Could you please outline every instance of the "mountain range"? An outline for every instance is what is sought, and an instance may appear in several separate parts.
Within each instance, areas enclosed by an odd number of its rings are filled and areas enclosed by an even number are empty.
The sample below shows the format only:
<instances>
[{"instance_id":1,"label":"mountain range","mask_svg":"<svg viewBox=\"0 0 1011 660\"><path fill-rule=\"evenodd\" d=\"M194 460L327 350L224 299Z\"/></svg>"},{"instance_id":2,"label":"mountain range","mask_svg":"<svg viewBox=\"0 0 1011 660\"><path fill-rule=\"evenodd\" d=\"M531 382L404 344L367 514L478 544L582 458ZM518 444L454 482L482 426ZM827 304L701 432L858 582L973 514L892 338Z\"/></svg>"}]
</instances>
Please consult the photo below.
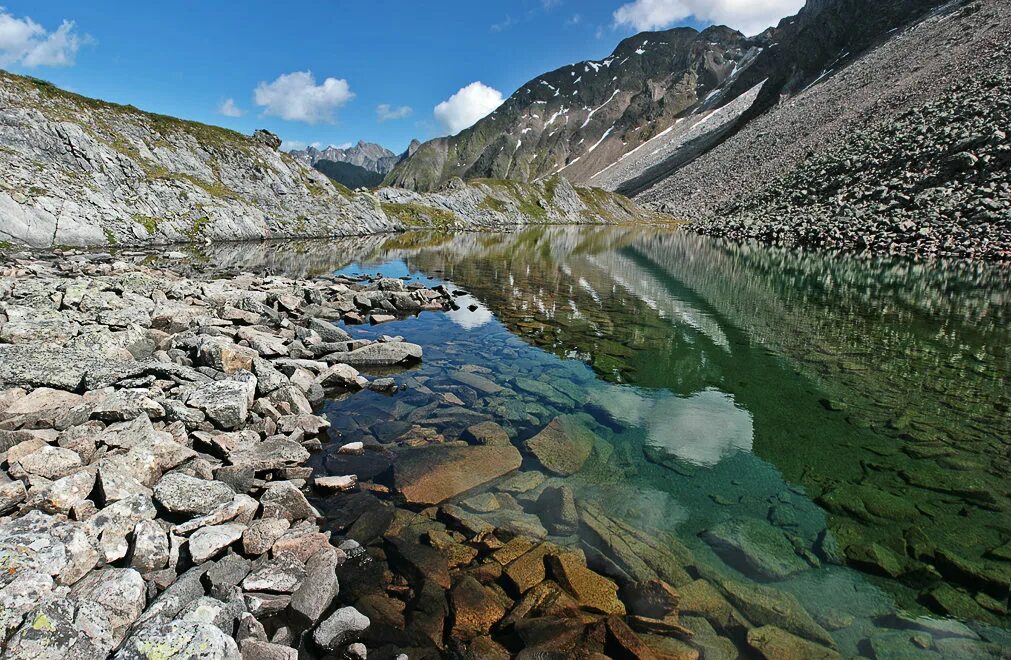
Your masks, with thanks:
<instances>
[{"instance_id":1,"label":"mountain range","mask_svg":"<svg viewBox=\"0 0 1011 660\"><path fill-rule=\"evenodd\" d=\"M704 29L680 28L659 32L645 32L622 41L607 59L581 62L541 75L521 86L495 112L454 136L435 139L421 145L414 155L398 163L385 183L417 190L433 190L452 177L490 177L530 181L559 172L571 180L634 193L670 172L671 165L687 160L729 136L743 122L806 88L832 70L854 59L894 29L939 3L935 0L812 0L796 15L752 38L721 25Z\"/></svg>"},{"instance_id":2,"label":"mountain range","mask_svg":"<svg viewBox=\"0 0 1011 660\"><path fill-rule=\"evenodd\" d=\"M399 155L378 144L359 141L356 145L345 147L329 146L323 149L310 146L301 150L289 150L291 156L351 189L362 187L370 188L378 186L399 161L411 154L421 144L415 139L406 151Z\"/></svg>"}]
</instances>

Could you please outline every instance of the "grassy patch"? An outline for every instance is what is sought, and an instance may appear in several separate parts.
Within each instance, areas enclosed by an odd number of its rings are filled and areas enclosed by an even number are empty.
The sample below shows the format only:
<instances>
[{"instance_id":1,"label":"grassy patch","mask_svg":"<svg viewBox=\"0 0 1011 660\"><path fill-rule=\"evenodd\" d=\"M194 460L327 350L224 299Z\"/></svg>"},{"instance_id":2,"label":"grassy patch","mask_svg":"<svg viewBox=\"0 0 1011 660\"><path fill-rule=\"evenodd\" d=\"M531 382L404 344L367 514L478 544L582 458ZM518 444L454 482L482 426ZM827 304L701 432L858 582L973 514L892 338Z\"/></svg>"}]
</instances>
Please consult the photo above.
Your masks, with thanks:
<instances>
[{"instance_id":1,"label":"grassy patch","mask_svg":"<svg viewBox=\"0 0 1011 660\"><path fill-rule=\"evenodd\" d=\"M103 230L108 245L114 246L118 244L118 240L116 238L114 234L110 229L107 228Z\"/></svg>"},{"instance_id":2,"label":"grassy patch","mask_svg":"<svg viewBox=\"0 0 1011 660\"><path fill-rule=\"evenodd\" d=\"M614 195L598 188L577 188L576 191L584 205L587 206L587 211L583 215L589 219L603 219L607 221L614 222L615 218L608 206L613 200Z\"/></svg>"},{"instance_id":3,"label":"grassy patch","mask_svg":"<svg viewBox=\"0 0 1011 660\"><path fill-rule=\"evenodd\" d=\"M340 182L334 179L330 179L331 184L334 186L338 193L349 200L353 200L356 194L349 188Z\"/></svg>"},{"instance_id":4,"label":"grassy patch","mask_svg":"<svg viewBox=\"0 0 1011 660\"><path fill-rule=\"evenodd\" d=\"M560 180L560 175L556 174L547 179L544 184L545 190L549 203L554 201L555 193Z\"/></svg>"},{"instance_id":5,"label":"grassy patch","mask_svg":"<svg viewBox=\"0 0 1011 660\"><path fill-rule=\"evenodd\" d=\"M313 197L319 197L323 196L327 193L324 188L308 180L303 183Z\"/></svg>"},{"instance_id":6,"label":"grassy patch","mask_svg":"<svg viewBox=\"0 0 1011 660\"><path fill-rule=\"evenodd\" d=\"M381 203L381 208L387 216L399 220L408 226L423 227L446 228L457 222L458 218L451 212L445 210L425 206L417 203L411 202L407 203Z\"/></svg>"},{"instance_id":7,"label":"grassy patch","mask_svg":"<svg viewBox=\"0 0 1011 660\"><path fill-rule=\"evenodd\" d=\"M157 233L158 225L164 220L156 217L147 216L140 214L134 214L132 217L134 221L144 227L149 235Z\"/></svg>"},{"instance_id":8,"label":"grassy patch","mask_svg":"<svg viewBox=\"0 0 1011 660\"><path fill-rule=\"evenodd\" d=\"M526 216L541 221L546 220L548 215L546 208L540 204L546 203L541 194L541 190L534 185L516 181L493 179L474 179L473 183L484 185L492 188L501 194L506 195L515 200L521 213Z\"/></svg>"},{"instance_id":9,"label":"grassy patch","mask_svg":"<svg viewBox=\"0 0 1011 660\"><path fill-rule=\"evenodd\" d=\"M164 180L185 181L203 190L213 197L225 199L237 199L238 195L229 188L218 181L207 181L186 173L174 172L143 157L133 145L121 139L116 139L108 145L138 164L150 180Z\"/></svg>"},{"instance_id":10,"label":"grassy patch","mask_svg":"<svg viewBox=\"0 0 1011 660\"><path fill-rule=\"evenodd\" d=\"M47 81L32 77L18 76L0 71L0 77L6 82L23 88L34 89L45 99L99 112L112 112L132 115L146 122L151 129L164 136L179 133L190 135L204 145L211 146L227 146L231 148L248 148L254 145L252 138L228 129L143 111L131 105L123 105L86 97L61 89Z\"/></svg>"},{"instance_id":11,"label":"grassy patch","mask_svg":"<svg viewBox=\"0 0 1011 660\"><path fill-rule=\"evenodd\" d=\"M211 223L210 219L205 216L194 219L189 227L182 232L190 241L197 241L202 237L206 227Z\"/></svg>"},{"instance_id":12,"label":"grassy patch","mask_svg":"<svg viewBox=\"0 0 1011 660\"><path fill-rule=\"evenodd\" d=\"M0 241L0 251L7 251L11 250L15 247L13 243L9 241Z\"/></svg>"},{"instance_id":13,"label":"grassy patch","mask_svg":"<svg viewBox=\"0 0 1011 660\"><path fill-rule=\"evenodd\" d=\"M500 213L505 212L508 208L506 203L492 196L488 195L478 204L478 207Z\"/></svg>"}]
</instances>

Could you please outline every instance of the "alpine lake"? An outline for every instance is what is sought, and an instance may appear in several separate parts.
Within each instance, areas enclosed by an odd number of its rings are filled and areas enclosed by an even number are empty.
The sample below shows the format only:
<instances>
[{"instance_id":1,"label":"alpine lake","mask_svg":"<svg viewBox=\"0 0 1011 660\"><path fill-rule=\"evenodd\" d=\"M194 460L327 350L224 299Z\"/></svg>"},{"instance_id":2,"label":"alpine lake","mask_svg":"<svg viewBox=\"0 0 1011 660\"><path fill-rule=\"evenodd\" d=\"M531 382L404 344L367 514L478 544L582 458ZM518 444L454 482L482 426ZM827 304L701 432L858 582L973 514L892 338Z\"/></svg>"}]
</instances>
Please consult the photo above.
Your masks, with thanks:
<instances>
[{"instance_id":1,"label":"alpine lake","mask_svg":"<svg viewBox=\"0 0 1011 660\"><path fill-rule=\"evenodd\" d=\"M218 264L293 276L377 273L452 289L457 308L446 313L429 312L374 326L346 326L357 337L401 336L424 347L423 361L412 369L367 377L393 376L399 388L392 394L364 391L326 402L331 441L311 461L317 474L358 475L359 491L316 500L335 534L356 539L373 553L397 528L447 519L494 527L502 539L520 538L584 554L587 565L622 588L650 578L668 583L679 596L677 625L641 624L640 636L668 657L756 657L755 630L787 634L763 643L789 657L937 658L1011 657L1011 478L1011 271L1006 267L959 263L925 263L812 253L730 243L670 230L622 227L535 227L512 233L422 233L327 241L223 245L204 248L203 255ZM398 489L396 469L406 455L478 443L466 430L484 421L499 424L522 455L522 467L435 505L408 501ZM367 554L342 577L340 598L355 604L377 589L402 590ZM458 567L481 575L473 548L441 526L438 537ZM487 579L505 603L527 603L522 594ZM336 453L337 447L360 440L368 449L361 457ZM527 443L548 429L556 447ZM511 633L492 634L509 649Z\"/></svg>"}]
</instances>

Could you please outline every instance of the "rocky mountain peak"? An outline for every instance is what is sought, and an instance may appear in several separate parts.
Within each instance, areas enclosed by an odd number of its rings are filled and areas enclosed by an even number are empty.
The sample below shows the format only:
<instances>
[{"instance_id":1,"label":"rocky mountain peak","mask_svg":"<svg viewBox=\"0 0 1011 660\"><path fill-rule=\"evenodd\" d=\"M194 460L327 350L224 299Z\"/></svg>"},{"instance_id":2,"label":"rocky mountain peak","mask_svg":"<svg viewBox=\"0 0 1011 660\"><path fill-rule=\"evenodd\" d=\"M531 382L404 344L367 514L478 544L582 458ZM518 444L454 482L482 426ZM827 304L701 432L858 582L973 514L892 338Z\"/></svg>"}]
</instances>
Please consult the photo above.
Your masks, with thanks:
<instances>
[{"instance_id":1,"label":"rocky mountain peak","mask_svg":"<svg viewBox=\"0 0 1011 660\"><path fill-rule=\"evenodd\" d=\"M540 76L521 86L498 110L460 134L425 143L393 170L386 183L422 190L433 190L453 176L465 178L485 177L532 181L558 172L575 181L584 181L674 122L677 117L706 101L718 87L739 74L758 53L758 43L727 27L713 27L701 32L690 27L641 33L623 40L608 57L565 66Z\"/></svg>"}]
</instances>

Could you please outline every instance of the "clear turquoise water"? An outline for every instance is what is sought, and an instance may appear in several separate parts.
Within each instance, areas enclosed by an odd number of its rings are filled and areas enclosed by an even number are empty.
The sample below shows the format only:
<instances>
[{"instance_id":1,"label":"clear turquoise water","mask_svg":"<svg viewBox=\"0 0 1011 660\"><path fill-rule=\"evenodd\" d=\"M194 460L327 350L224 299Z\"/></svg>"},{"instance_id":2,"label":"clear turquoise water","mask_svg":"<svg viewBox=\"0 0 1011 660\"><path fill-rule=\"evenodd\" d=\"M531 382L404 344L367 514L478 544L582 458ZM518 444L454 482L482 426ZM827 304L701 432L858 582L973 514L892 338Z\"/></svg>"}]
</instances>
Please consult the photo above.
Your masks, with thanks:
<instances>
[{"instance_id":1,"label":"clear turquoise water","mask_svg":"<svg viewBox=\"0 0 1011 660\"><path fill-rule=\"evenodd\" d=\"M583 470L565 480L583 501L599 503L614 517L644 530L668 532L692 552L700 577L762 583L793 595L834 637L844 657L990 657L1009 645L1007 606L1011 567L1009 374L1011 295L1007 270L813 255L722 243L679 233L613 228L549 228L508 234L413 235L333 244L267 245L219 255L220 259L287 272L376 273L445 282L461 290L459 309L353 330L362 337L400 334L425 347L421 366L395 377L404 388L393 398L369 392L328 404L327 412L345 442L360 439L392 444L457 438L464 427L484 417L502 423L520 444L559 414L584 414L600 440ZM705 539L727 521L745 521L760 537L742 557ZM453 376L461 367L481 373L505 389L489 396L460 384ZM754 566L785 561L792 574L775 578ZM464 406L446 402L446 393L460 397ZM539 469L528 456L524 468Z\"/></svg>"}]
</instances>

